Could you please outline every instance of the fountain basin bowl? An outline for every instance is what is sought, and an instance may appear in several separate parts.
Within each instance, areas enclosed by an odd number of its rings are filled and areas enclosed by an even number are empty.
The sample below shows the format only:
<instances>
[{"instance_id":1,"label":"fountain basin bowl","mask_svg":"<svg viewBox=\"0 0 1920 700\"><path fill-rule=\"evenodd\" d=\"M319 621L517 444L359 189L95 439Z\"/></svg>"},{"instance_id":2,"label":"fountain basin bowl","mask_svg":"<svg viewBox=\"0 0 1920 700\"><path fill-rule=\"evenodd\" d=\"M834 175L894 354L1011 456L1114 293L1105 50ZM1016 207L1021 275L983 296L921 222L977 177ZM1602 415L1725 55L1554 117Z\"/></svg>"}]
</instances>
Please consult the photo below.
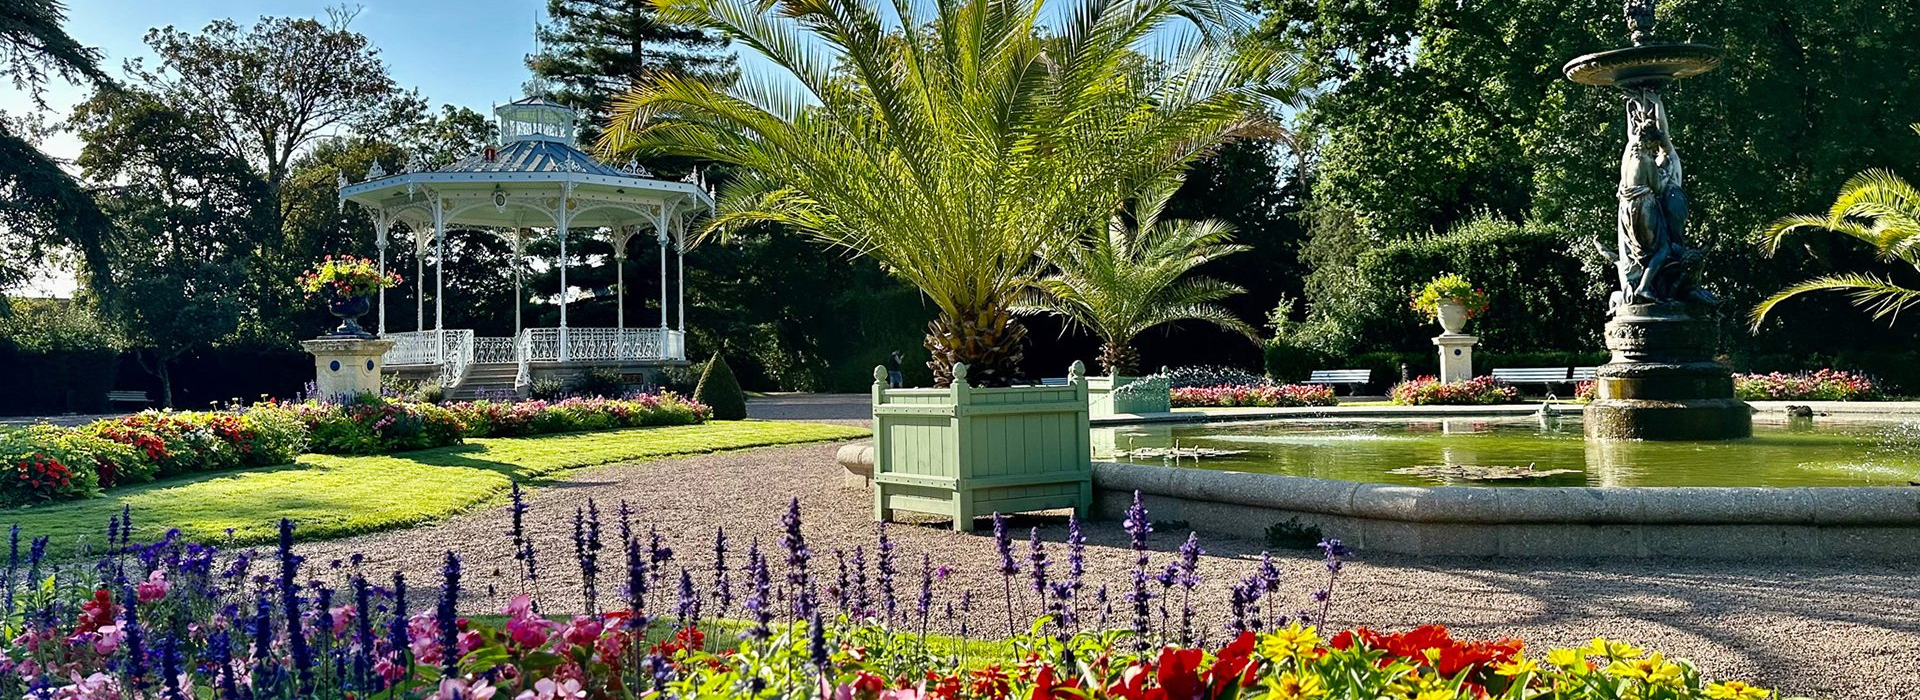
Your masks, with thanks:
<instances>
[{"instance_id":1,"label":"fountain basin bowl","mask_svg":"<svg viewBox=\"0 0 1920 700\"><path fill-rule=\"evenodd\" d=\"M1599 86L1629 86L1645 83L1661 83L1702 74L1717 68L1721 62L1721 51L1717 47L1699 44L1648 44L1583 55L1566 63L1562 70L1568 79L1577 83Z\"/></svg>"}]
</instances>

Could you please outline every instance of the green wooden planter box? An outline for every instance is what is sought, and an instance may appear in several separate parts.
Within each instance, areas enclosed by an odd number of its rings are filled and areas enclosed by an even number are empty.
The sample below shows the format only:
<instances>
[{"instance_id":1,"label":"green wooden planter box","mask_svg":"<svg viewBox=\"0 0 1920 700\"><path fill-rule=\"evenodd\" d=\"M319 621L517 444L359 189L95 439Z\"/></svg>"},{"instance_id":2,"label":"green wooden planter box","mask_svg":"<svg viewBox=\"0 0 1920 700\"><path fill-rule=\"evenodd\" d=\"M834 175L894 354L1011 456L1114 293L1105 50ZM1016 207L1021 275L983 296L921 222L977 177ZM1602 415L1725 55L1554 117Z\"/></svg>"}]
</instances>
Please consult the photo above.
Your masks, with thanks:
<instances>
[{"instance_id":1,"label":"green wooden planter box","mask_svg":"<svg viewBox=\"0 0 1920 700\"><path fill-rule=\"evenodd\" d=\"M1072 507L1083 517L1091 504L1091 445L1087 380L1083 363L1075 362L1066 385L978 389L967 384L965 364L954 365L955 380L949 389L889 389L884 367L876 367L873 391L874 453L873 481L875 520L890 521L897 510L950 516L955 530L971 530L975 516Z\"/></svg>"},{"instance_id":2,"label":"green wooden planter box","mask_svg":"<svg viewBox=\"0 0 1920 700\"><path fill-rule=\"evenodd\" d=\"M1171 411L1170 382L1164 377L1093 377L1089 378L1090 413L1094 418L1118 414L1166 413Z\"/></svg>"}]
</instances>

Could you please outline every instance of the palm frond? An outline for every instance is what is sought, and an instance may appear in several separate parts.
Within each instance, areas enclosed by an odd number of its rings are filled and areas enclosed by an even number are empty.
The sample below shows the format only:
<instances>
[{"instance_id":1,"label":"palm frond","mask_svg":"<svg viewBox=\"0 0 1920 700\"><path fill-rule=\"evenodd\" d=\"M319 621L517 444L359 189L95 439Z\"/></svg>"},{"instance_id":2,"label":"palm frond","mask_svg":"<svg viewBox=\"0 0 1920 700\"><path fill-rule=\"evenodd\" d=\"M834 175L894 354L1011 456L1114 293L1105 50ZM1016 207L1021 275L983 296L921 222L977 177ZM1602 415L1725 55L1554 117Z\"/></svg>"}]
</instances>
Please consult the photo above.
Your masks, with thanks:
<instances>
[{"instance_id":1,"label":"palm frond","mask_svg":"<svg viewBox=\"0 0 1920 700\"><path fill-rule=\"evenodd\" d=\"M1750 313L1752 329L1757 332L1768 316L1779 304L1793 297L1812 292L1827 291L1843 292L1850 297L1854 305L1868 311L1876 319L1892 319L1906 309L1920 304L1920 291L1899 286L1889 279L1866 274L1850 273L1817 277L1794 284L1778 292L1754 307Z\"/></svg>"}]
</instances>

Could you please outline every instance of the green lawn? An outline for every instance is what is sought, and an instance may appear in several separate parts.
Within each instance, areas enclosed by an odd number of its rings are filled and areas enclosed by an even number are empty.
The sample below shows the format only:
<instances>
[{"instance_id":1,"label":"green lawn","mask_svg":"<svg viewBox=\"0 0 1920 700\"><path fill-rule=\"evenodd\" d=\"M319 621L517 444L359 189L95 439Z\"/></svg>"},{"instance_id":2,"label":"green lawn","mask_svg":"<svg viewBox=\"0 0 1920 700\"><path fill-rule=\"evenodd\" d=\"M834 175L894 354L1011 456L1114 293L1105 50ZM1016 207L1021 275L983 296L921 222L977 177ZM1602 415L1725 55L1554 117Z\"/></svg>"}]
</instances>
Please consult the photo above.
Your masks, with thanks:
<instances>
[{"instance_id":1,"label":"green lawn","mask_svg":"<svg viewBox=\"0 0 1920 700\"><path fill-rule=\"evenodd\" d=\"M169 527L179 527L189 539L225 541L227 528L233 528L235 543L265 542L275 538L278 518L293 517L302 540L323 539L402 527L437 520L501 496L513 478L535 483L575 468L763 446L856 438L869 434L864 428L795 422L716 421L702 425L648 428L521 438L473 439L464 445L379 456L303 455L293 464L263 469L193 475L108 492L99 498L0 511L0 526L17 522L26 536L50 535L55 556L73 553L83 539L98 542L110 517L125 505L131 506L136 526L135 539L156 539Z\"/></svg>"}]
</instances>

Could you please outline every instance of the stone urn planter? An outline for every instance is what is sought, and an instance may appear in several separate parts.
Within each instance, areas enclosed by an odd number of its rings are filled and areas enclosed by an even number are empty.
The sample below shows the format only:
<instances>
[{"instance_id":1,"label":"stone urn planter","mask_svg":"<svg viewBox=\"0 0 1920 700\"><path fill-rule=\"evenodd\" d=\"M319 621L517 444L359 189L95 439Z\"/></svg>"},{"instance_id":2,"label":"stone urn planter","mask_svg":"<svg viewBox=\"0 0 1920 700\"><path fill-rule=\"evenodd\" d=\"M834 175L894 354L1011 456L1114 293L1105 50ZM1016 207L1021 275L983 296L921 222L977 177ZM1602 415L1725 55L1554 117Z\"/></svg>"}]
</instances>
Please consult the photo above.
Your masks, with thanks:
<instances>
[{"instance_id":1,"label":"stone urn planter","mask_svg":"<svg viewBox=\"0 0 1920 700\"><path fill-rule=\"evenodd\" d=\"M1467 308L1457 301L1445 301L1438 305L1436 316L1439 324L1447 334L1459 334L1463 332L1468 320Z\"/></svg>"},{"instance_id":2,"label":"stone urn planter","mask_svg":"<svg viewBox=\"0 0 1920 700\"><path fill-rule=\"evenodd\" d=\"M367 331L358 323L358 319L371 311L371 301L369 297L361 296L335 296L328 297L327 306L329 313L341 320L341 324L325 337L339 337L369 339L375 336Z\"/></svg>"},{"instance_id":3,"label":"stone urn planter","mask_svg":"<svg viewBox=\"0 0 1920 700\"><path fill-rule=\"evenodd\" d=\"M945 389L890 389L885 367L875 367L872 394L873 425L872 474L875 520L888 521L900 510L952 517L954 530L971 530L978 515L1069 508L1084 516L1091 503L1091 441L1088 384L1083 363L1074 362L1065 385L977 389L968 384L965 364L954 365L952 386Z\"/></svg>"}]
</instances>

